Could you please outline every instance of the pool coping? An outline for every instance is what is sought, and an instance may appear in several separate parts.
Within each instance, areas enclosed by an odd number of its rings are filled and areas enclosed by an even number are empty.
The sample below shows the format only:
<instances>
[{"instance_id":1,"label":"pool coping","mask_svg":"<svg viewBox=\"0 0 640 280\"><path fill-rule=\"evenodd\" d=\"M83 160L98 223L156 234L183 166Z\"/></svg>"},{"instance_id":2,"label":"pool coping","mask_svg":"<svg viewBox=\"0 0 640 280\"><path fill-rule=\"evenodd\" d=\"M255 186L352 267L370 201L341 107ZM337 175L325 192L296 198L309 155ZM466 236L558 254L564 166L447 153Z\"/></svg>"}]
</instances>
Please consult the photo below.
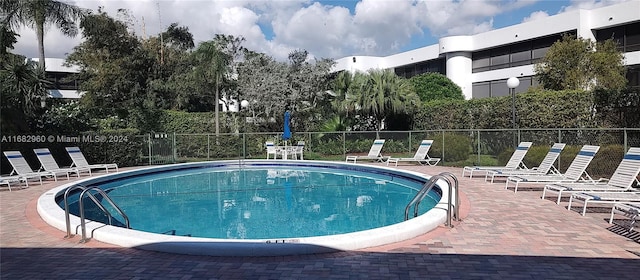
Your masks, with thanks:
<instances>
[{"instance_id":1,"label":"pool coping","mask_svg":"<svg viewBox=\"0 0 640 280\"><path fill-rule=\"evenodd\" d=\"M344 234L310 237L277 239L255 239L237 240L192 237L157 234L107 225L96 222L86 222L87 235L93 239L118 246L173 253L215 256L275 256L309 254L358 250L401 242L428 233L444 223L447 217L448 189L441 187L442 198L434 208L423 214L410 220L379 228ZM380 170L393 173L401 173L428 179L427 175L412 171L395 169L388 167L326 161L262 160L234 160L230 161L212 161L175 165L154 166L91 177L50 189L39 197L37 203L37 212L45 222L54 227L66 232L65 212L55 201L56 195L69 186L100 180L104 180L105 176L115 176L124 177L151 171L158 172L178 168L195 168L201 166L216 164L240 164L259 163L285 165L328 165L348 168ZM80 234L80 218L71 214L70 219L72 234ZM446 186L446 182L439 181L438 186Z\"/></svg>"}]
</instances>

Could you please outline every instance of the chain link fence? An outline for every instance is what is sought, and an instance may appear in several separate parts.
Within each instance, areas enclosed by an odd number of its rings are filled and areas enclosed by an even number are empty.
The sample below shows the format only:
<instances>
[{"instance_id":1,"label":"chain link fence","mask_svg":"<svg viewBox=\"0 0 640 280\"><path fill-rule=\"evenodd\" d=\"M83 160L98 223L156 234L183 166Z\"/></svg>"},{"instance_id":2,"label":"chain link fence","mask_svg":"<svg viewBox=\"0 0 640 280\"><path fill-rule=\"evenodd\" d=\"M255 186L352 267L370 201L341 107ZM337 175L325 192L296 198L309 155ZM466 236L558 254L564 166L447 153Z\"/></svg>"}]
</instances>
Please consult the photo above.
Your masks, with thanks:
<instances>
[{"instance_id":1,"label":"chain link fence","mask_svg":"<svg viewBox=\"0 0 640 280\"><path fill-rule=\"evenodd\" d=\"M504 165L520 141L530 141L534 144L525 158L525 164L530 167L537 166L553 144L559 142L567 144L556 163L556 168L561 171L565 171L583 145L597 145L601 147L587 170L592 177L610 177L620 162L629 147L640 147L640 128L620 128L618 129L538 129L492 130L488 129L405 131L329 132L312 132L294 133L291 139L283 141L281 132L263 133L201 134L155 133L142 136L144 151L140 151L142 164L162 164L197 161L231 159L253 159L266 158L265 141L274 141L278 145L297 145L300 140L304 142L304 158L315 160L343 160L349 154L365 154L369 151L374 139L386 139L382 154L397 157L412 157L420 142L425 139L435 140L428 155L442 159L440 164L452 166L481 165Z\"/></svg>"}]
</instances>

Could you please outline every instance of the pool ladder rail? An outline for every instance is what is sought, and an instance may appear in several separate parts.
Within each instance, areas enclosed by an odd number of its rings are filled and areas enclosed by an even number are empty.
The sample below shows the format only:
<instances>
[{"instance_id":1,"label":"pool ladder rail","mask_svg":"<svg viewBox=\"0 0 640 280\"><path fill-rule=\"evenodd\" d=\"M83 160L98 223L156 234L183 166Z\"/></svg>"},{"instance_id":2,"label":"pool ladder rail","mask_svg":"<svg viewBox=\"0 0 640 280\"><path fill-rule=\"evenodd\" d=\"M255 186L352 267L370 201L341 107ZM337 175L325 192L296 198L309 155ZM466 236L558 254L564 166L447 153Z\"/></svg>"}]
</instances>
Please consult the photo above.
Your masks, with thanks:
<instances>
[{"instance_id":1,"label":"pool ladder rail","mask_svg":"<svg viewBox=\"0 0 640 280\"><path fill-rule=\"evenodd\" d=\"M81 224L82 240L81 238L80 243L86 243L91 239L86 237L86 221L84 213L84 206L83 199L86 194L91 200L96 204L100 210L106 214L109 220L109 225L112 225L113 216L109 210L105 208L101 201L96 198L90 191L95 191L103 197L103 199L107 201L125 221L126 228L130 229L130 222L128 217L120 207L109 197L105 191L96 186L92 186L86 187L81 185L77 185L66 189L64 195L65 213L67 234L64 238L70 238L74 236L71 233L71 228L69 206L68 197L70 192L78 189L82 190L78 198Z\"/></svg>"},{"instance_id":2,"label":"pool ladder rail","mask_svg":"<svg viewBox=\"0 0 640 280\"><path fill-rule=\"evenodd\" d=\"M447 218L446 225L453 228L452 217L455 216L455 221L460 221L459 212L459 186L457 177L453 174L449 172L443 172L437 175L432 176L428 182L426 182L405 208L405 215L404 219L405 221L409 219L409 212L412 205L414 208L413 217L417 217L419 212L419 205L433 187L436 186L437 181L442 179L447 182L448 186ZM456 200L454 205L452 201L454 195Z\"/></svg>"}]
</instances>

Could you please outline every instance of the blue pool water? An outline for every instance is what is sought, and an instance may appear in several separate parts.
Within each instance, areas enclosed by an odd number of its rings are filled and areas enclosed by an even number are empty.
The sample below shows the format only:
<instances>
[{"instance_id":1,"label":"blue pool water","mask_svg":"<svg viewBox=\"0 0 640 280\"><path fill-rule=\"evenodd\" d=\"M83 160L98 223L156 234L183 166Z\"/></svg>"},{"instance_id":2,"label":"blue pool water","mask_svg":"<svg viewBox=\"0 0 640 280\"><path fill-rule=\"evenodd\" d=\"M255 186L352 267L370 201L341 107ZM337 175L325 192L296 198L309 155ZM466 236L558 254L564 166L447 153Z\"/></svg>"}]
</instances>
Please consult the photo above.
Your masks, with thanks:
<instances>
[{"instance_id":1,"label":"blue pool water","mask_svg":"<svg viewBox=\"0 0 640 280\"><path fill-rule=\"evenodd\" d=\"M386 173L298 166L257 166L244 168L219 166L204 168L193 168L132 176L98 184L126 213L133 229L154 233L228 239L257 239L320 236L355 232L403 222L405 207L424 182L412 178ZM420 205L421 214L431 209L442 197L435 189ZM106 217L101 211L88 209L87 214L89 219L106 222ZM114 224L123 224L123 218L116 216ZM71 213L77 212L77 202L70 206ZM93 204L86 199L87 206Z\"/></svg>"}]
</instances>

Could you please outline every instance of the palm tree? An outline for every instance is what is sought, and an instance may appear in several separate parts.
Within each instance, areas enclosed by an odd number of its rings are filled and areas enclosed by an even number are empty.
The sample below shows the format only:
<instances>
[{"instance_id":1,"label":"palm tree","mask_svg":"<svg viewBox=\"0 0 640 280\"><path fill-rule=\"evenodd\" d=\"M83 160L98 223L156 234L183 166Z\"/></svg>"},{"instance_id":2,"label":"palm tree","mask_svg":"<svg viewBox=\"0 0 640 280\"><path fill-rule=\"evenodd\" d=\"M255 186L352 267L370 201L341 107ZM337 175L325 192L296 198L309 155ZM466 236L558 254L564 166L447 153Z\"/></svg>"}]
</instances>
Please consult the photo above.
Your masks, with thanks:
<instances>
[{"instance_id":1,"label":"palm tree","mask_svg":"<svg viewBox=\"0 0 640 280\"><path fill-rule=\"evenodd\" d=\"M196 75L199 76L201 82L202 88L207 88L215 87L215 97L214 101L215 119L215 131L216 137L219 133L219 112L220 90L220 86L228 70L228 66L231 60L231 57L223 52L215 41L208 41L200 44L193 54L197 62L195 70ZM213 85L209 84L211 80L215 81Z\"/></svg>"},{"instance_id":2,"label":"palm tree","mask_svg":"<svg viewBox=\"0 0 640 280\"><path fill-rule=\"evenodd\" d=\"M1 103L3 108L12 108L28 116L32 116L47 92L45 88L48 82L40 77L43 76L33 62L27 61L21 56L9 56L2 64L0 71L0 77L3 82L0 89L3 93Z\"/></svg>"},{"instance_id":3,"label":"palm tree","mask_svg":"<svg viewBox=\"0 0 640 280\"><path fill-rule=\"evenodd\" d=\"M77 35L78 31L76 21L81 19L88 12L85 10L76 6L57 1L49 0L2 0L0 3L0 11L5 17L2 24L8 25L14 30L21 26L27 26L36 30L39 54L39 68L42 72L45 68L45 62L44 45L43 40L44 38L45 26L54 25L61 30L64 35L72 37Z\"/></svg>"},{"instance_id":4,"label":"palm tree","mask_svg":"<svg viewBox=\"0 0 640 280\"><path fill-rule=\"evenodd\" d=\"M365 74L355 74L354 79L356 95L353 101L362 114L369 115L373 117L376 121L376 125L378 130L382 129L385 118L391 115L398 114L404 114L412 112L415 107L420 103L419 98L415 93L411 84L406 79L399 77L390 70L371 69Z\"/></svg>"},{"instance_id":5,"label":"palm tree","mask_svg":"<svg viewBox=\"0 0 640 280\"><path fill-rule=\"evenodd\" d=\"M331 104L334 109L342 116L348 117L351 112L355 110L353 102L350 102L349 97L351 96L350 91L351 86L354 80L354 76L351 72L343 71L338 73L334 80L333 79L332 91L330 91L331 99Z\"/></svg>"}]
</instances>

